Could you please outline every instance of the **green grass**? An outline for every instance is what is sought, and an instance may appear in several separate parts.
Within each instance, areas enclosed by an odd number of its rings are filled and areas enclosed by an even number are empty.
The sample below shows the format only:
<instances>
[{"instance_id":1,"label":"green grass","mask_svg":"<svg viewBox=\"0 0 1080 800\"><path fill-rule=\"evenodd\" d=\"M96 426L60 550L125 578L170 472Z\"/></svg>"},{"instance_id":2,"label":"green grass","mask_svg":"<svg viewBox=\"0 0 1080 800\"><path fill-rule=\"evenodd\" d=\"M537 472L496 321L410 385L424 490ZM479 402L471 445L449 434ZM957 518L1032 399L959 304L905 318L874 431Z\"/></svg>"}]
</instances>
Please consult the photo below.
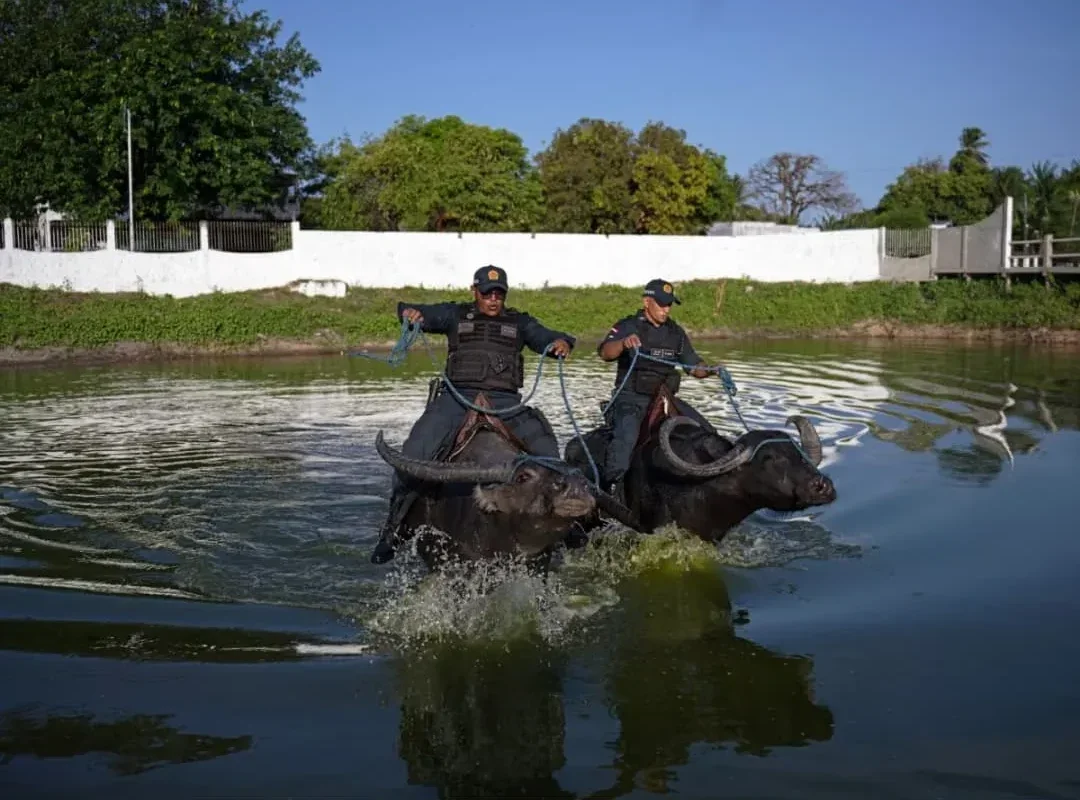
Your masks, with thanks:
<instances>
[{"instance_id":1,"label":"green grass","mask_svg":"<svg viewBox=\"0 0 1080 800\"><path fill-rule=\"evenodd\" d=\"M247 345L267 338L304 340L328 335L347 344L395 340L400 329L394 313L398 299L418 303L468 299L468 293L407 288L354 290L344 298L309 298L282 290L240 293L218 293L183 299L136 294L78 294L56 290L29 289L2 284L0 288L0 346L24 348L55 346L91 348L124 341L197 345ZM918 284L775 284L730 280L689 282L677 286L683 305L675 307L674 317L693 334L716 332L801 335L871 323L948 326L981 329L1080 329L1080 282L1046 287L1040 283L1015 285L1009 293L1001 282L947 280ZM509 304L533 314L545 324L595 342L619 318L641 307L639 288L605 287L593 289L555 288L511 291Z\"/></svg>"}]
</instances>

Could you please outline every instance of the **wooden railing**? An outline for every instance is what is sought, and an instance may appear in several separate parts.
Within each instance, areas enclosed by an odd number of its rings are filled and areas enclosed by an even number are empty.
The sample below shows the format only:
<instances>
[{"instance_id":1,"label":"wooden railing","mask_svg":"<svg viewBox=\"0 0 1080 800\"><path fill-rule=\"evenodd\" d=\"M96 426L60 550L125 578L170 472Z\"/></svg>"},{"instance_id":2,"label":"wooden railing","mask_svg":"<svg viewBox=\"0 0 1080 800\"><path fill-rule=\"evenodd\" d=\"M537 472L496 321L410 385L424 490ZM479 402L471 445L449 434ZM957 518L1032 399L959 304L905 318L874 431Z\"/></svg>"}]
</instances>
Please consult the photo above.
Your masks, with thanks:
<instances>
[{"instance_id":1,"label":"wooden railing","mask_svg":"<svg viewBox=\"0 0 1080 800\"><path fill-rule=\"evenodd\" d=\"M1028 272L1041 274L1052 273L1073 273L1080 274L1080 237L1055 238L1050 234L1040 239L1026 240L1013 240L1009 261L1009 271L1016 273Z\"/></svg>"}]
</instances>

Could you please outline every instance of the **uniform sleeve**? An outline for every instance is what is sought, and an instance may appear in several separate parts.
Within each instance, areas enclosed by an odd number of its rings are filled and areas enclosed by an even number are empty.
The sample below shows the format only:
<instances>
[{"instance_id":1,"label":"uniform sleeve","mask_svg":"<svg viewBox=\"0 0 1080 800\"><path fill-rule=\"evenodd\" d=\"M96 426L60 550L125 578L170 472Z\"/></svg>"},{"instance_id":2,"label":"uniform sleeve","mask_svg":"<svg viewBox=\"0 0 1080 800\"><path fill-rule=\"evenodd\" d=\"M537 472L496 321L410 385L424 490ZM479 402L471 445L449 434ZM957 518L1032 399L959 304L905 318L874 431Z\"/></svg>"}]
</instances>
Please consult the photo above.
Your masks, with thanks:
<instances>
[{"instance_id":1,"label":"uniform sleeve","mask_svg":"<svg viewBox=\"0 0 1080 800\"><path fill-rule=\"evenodd\" d=\"M691 368L703 363L703 361L694 349L689 337L681 328L682 342L679 356L679 360L684 364L684 371L688 373Z\"/></svg>"},{"instance_id":2,"label":"uniform sleeve","mask_svg":"<svg viewBox=\"0 0 1080 800\"><path fill-rule=\"evenodd\" d=\"M522 327L522 335L524 343L535 352L543 353L544 349L558 339L564 339L570 346L572 350L576 342L576 338L567 333L548 329L532 316L526 313L522 313L523 320ZM549 356L553 357L549 352Z\"/></svg>"},{"instance_id":3,"label":"uniform sleeve","mask_svg":"<svg viewBox=\"0 0 1080 800\"><path fill-rule=\"evenodd\" d=\"M449 332L457 317L457 304L452 302L433 304L412 304L404 302L399 302L397 308L397 318L401 322L403 311L409 307L417 310L422 314L423 318L421 329L426 332L440 334L445 334Z\"/></svg>"},{"instance_id":4,"label":"uniform sleeve","mask_svg":"<svg viewBox=\"0 0 1080 800\"><path fill-rule=\"evenodd\" d=\"M634 317L626 317L617 321L611 328L607 334L597 346L598 353L605 344L615 340L620 340L637 331Z\"/></svg>"}]
</instances>

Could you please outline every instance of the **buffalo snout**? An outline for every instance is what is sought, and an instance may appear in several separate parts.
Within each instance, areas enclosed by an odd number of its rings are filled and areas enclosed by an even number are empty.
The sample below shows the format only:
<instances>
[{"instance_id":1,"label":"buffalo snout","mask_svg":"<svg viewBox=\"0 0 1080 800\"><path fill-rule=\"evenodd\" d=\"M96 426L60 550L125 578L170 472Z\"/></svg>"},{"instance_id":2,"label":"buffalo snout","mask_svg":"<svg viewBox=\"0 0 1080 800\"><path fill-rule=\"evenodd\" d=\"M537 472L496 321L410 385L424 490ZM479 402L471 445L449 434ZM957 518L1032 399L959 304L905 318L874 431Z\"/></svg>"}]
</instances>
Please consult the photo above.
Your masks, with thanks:
<instances>
[{"instance_id":1,"label":"buffalo snout","mask_svg":"<svg viewBox=\"0 0 1080 800\"><path fill-rule=\"evenodd\" d=\"M836 500L836 490L834 485L830 478L824 474L818 473L809 480L806 487L806 500L812 505L823 505L831 503Z\"/></svg>"},{"instance_id":2,"label":"buffalo snout","mask_svg":"<svg viewBox=\"0 0 1080 800\"><path fill-rule=\"evenodd\" d=\"M585 479L579 476L566 477L561 476L555 480L553 504L557 516L570 518L586 516L592 513L596 507L596 500Z\"/></svg>"}]
</instances>

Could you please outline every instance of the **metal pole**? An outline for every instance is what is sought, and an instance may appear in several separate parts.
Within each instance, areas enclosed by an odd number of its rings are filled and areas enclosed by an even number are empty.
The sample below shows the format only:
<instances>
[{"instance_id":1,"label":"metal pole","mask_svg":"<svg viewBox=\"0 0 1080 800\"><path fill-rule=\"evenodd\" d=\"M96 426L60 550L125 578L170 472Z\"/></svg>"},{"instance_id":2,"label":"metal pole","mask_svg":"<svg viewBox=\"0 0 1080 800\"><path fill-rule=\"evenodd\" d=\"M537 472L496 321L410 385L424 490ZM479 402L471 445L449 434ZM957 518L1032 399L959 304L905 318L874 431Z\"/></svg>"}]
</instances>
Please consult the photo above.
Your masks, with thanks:
<instances>
[{"instance_id":1,"label":"metal pole","mask_svg":"<svg viewBox=\"0 0 1080 800\"><path fill-rule=\"evenodd\" d=\"M125 107L127 126L128 175L129 211L129 250L135 252L134 216L133 195L132 147L131 130L131 116L130 109Z\"/></svg>"}]
</instances>

